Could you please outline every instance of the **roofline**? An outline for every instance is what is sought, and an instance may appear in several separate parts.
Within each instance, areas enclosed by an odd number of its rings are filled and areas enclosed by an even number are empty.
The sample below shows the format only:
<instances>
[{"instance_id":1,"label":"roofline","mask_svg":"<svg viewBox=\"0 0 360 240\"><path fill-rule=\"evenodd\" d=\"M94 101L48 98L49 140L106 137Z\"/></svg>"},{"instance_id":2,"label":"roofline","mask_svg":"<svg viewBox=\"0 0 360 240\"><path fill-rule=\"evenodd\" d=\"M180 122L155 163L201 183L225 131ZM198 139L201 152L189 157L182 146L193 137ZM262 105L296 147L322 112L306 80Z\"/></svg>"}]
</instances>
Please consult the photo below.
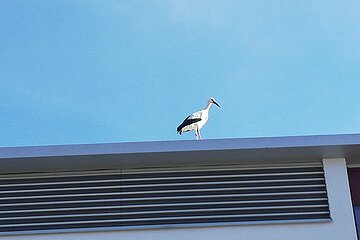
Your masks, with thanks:
<instances>
[{"instance_id":1,"label":"roofline","mask_svg":"<svg viewBox=\"0 0 360 240\"><path fill-rule=\"evenodd\" d=\"M248 165L260 164L264 165L289 164L319 163L323 158L346 158L348 166L360 166L360 134L343 134L339 135L324 135L302 136L247 138L216 139L196 141L197 140L174 141L135 142L121 143L88 144L16 147L0 147L0 173L13 173L63 171L76 171L106 169L124 169L158 167L195 166L225 164Z\"/></svg>"},{"instance_id":2,"label":"roofline","mask_svg":"<svg viewBox=\"0 0 360 240\"><path fill-rule=\"evenodd\" d=\"M143 142L102 143L98 144L81 144L59 145L37 146L4 147L0 147L0 159L7 158L21 158L44 157L76 156L89 155L102 155L125 154L172 152L203 151L231 150L254 149L296 148L305 147L343 146L354 145L360 145L360 134L335 134L331 135L319 135L297 136L267 137L243 138L211 139L203 140L199 141L195 140L155 141Z\"/></svg>"}]
</instances>

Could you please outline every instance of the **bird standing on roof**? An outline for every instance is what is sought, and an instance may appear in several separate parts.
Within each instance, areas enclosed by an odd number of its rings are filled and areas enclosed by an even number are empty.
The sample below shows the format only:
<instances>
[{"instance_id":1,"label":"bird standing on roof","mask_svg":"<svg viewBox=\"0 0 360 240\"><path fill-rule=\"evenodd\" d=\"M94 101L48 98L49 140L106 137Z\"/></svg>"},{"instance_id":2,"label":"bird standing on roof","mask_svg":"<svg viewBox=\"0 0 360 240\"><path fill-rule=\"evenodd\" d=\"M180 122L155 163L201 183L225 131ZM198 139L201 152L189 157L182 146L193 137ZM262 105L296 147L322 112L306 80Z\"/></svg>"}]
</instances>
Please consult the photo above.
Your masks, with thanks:
<instances>
[{"instance_id":1,"label":"bird standing on roof","mask_svg":"<svg viewBox=\"0 0 360 240\"><path fill-rule=\"evenodd\" d=\"M191 131L193 130L195 132L195 136L197 140L201 139L200 129L204 126L208 119L208 115L210 107L214 104L220 108L220 106L212 96L208 101L207 105L203 110L195 112L189 116L177 127L177 131L180 135L184 132Z\"/></svg>"}]
</instances>

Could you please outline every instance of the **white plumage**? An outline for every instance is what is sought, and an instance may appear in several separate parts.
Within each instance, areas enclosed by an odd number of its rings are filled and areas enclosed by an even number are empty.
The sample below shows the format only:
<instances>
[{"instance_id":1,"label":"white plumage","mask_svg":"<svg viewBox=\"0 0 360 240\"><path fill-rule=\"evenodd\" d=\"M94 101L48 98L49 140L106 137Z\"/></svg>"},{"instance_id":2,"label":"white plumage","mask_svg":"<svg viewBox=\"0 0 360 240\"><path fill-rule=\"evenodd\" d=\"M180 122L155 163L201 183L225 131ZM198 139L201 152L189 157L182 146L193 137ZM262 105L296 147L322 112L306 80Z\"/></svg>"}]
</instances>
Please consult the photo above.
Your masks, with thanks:
<instances>
[{"instance_id":1,"label":"white plumage","mask_svg":"<svg viewBox=\"0 0 360 240\"><path fill-rule=\"evenodd\" d=\"M194 131L197 140L201 139L200 129L205 125L208 120L208 116L210 107L211 107L213 103L219 107L221 106L218 104L214 98L210 98L208 101L207 105L203 110L195 112L189 116L178 126L177 131L180 135L184 132L190 131Z\"/></svg>"}]
</instances>

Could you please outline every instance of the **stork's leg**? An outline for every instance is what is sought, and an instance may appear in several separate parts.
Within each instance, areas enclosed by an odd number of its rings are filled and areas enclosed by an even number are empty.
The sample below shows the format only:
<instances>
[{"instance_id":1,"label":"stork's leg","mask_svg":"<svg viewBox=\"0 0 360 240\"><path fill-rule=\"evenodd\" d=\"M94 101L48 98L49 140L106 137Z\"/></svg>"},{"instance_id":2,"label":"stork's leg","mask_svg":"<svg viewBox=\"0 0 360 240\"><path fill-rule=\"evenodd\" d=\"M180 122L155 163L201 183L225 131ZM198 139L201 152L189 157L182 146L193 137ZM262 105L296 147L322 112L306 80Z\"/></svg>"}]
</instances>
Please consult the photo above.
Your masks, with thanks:
<instances>
[{"instance_id":1,"label":"stork's leg","mask_svg":"<svg viewBox=\"0 0 360 240\"><path fill-rule=\"evenodd\" d=\"M199 139L202 140L201 133L200 135L200 130L198 128L197 132L198 132Z\"/></svg>"},{"instance_id":2,"label":"stork's leg","mask_svg":"<svg viewBox=\"0 0 360 240\"><path fill-rule=\"evenodd\" d=\"M196 140L199 140L199 138L197 130L194 131L195 133Z\"/></svg>"}]
</instances>

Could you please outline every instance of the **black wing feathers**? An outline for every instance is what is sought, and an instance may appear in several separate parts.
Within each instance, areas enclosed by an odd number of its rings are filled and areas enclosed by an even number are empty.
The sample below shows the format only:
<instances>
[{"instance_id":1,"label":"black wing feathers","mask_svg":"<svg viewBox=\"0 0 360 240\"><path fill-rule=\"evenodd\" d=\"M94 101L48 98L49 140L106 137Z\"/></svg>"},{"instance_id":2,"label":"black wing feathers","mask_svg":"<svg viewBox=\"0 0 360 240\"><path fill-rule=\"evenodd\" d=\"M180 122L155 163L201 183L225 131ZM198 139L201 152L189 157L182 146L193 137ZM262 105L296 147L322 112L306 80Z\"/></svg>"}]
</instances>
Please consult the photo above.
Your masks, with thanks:
<instances>
[{"instance_id":1,"label":"black wing feathers","mask_svg":"<svg viewBox=\"0 0 360 240\"><path fill-rule=\"evenodd\" d=\"M189 116L177 127L177 131L181 136L182 131L181 133L181 129L188 125L195 123L202 120L200 119L202 118L198 118L190 119L190 116Z\"/></svg>"}]
</instances>

